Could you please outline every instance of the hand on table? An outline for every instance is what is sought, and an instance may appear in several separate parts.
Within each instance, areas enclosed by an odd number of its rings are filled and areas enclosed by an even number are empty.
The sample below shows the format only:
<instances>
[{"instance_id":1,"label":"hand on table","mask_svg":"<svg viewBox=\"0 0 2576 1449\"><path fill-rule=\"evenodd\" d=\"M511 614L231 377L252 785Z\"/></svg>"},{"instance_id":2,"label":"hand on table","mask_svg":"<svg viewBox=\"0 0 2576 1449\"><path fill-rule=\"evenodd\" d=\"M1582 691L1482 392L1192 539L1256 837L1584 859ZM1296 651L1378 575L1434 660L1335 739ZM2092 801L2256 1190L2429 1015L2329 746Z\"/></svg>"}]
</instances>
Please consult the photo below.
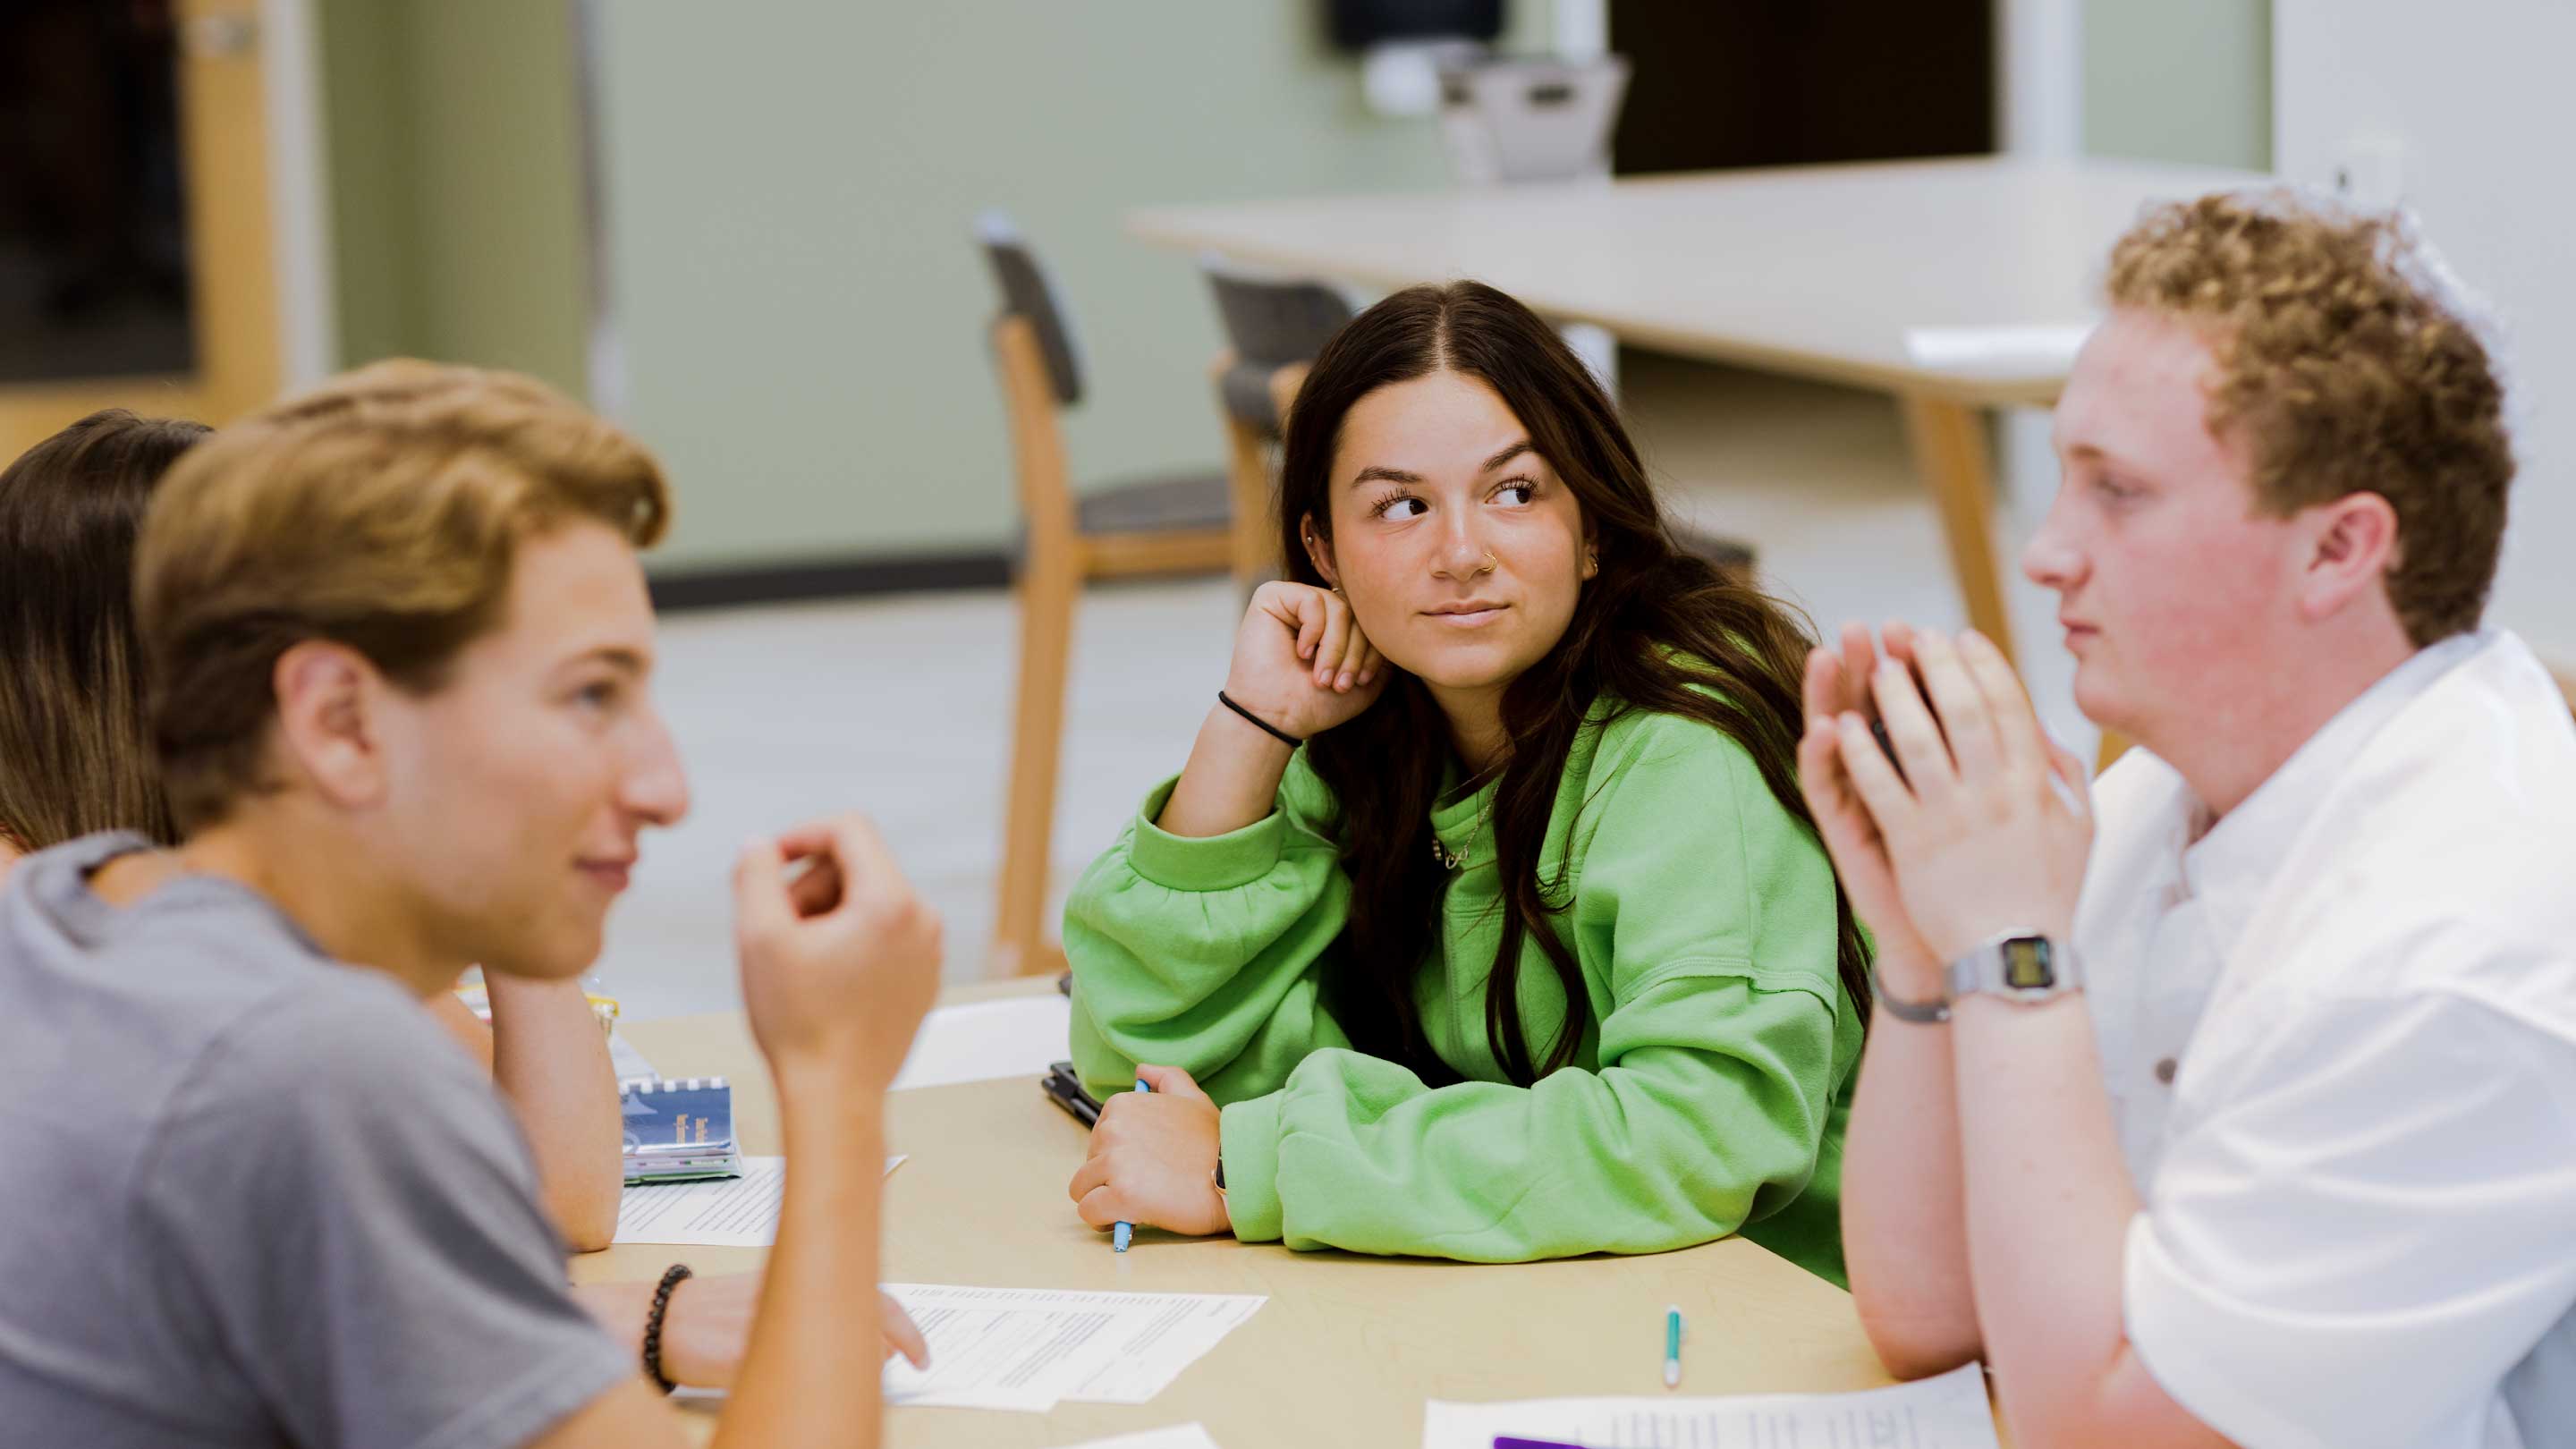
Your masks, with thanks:
<instances>
[{"instance_id":1,"label":"hand on table","mask_svg":"<svg viewBox=\"0 0 2576 1449\"><path fill-rule=\"evenodd\" d=\"M1898 657L1878 661L1870 677L1872 694L1904 774L1889 763L1858 710L1843 710L1833 729L1842 772L1876 829L1879 850L1907 916L1935 962L1948 962L2006 931L2033 931L2066 941L2089 852L2092 827L2083 762L2046 738L2020 681L1995 645L1972 631L1952 642L1928 630L1912 637L1913 671Z\"/></svg>"},{"instance_id":2,"label":"hand on table","mask_svg":"<svg viewBox=\"0 0 2576 1449\"><path fill-rule=\"evenodd\" d=\"M676 1383L701 1388L730 1388L738 1373L759 1304L762 1276L756 1273L695 1276L682 1281L674 1290L665 1313L662 1348L664 1370ZM885 1358L899 1353L917 1368L928 1368L929 1356L925 1339L895 1298L880 1294Z\"/></svg>"},{"instance_id":3,"label":"hand on table","mask_svg":"<svg viewBox=\"0 0 2576 1449\"><path fill-rule=\"evenodd\" d=\"M1121 1220L1192 1236L1216 1235L1232 1229L1226 1206L1213 1181L1220 1154L1220 1109L1180 1068L1139 1065L1137 1073L1153 1091L1119 1093L1107 1099L1090 1137L1089 1156L1070 1182L1069 1193L1084 1221L1103 1230Z\"/></svg>"}]
</instances>

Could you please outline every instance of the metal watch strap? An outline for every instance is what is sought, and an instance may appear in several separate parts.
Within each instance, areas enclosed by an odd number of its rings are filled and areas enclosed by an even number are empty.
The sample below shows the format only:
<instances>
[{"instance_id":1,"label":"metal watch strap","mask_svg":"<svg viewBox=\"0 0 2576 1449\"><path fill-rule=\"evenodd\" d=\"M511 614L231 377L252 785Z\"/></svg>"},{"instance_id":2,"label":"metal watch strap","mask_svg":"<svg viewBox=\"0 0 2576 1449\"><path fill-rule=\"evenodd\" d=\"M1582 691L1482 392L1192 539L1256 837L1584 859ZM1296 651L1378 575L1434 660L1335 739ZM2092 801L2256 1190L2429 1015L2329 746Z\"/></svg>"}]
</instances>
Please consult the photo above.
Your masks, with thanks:
<instances>
[{"instance_id":1,"label":"metal watch strap","mask_svg":"<svg viewBox=\"0 0 2576 1449\"><path fill-rule=\"evenodd\" d=\"M1894 995L1887 990L1873 961L1870 970L1870 982L1876 1005L1901 1020L1921 1024L1938 1024L1947 1022L1950 1017L1950 1003L1946 998L1927 1002L1912 1002Z\"/></svg>"}]
</instances>

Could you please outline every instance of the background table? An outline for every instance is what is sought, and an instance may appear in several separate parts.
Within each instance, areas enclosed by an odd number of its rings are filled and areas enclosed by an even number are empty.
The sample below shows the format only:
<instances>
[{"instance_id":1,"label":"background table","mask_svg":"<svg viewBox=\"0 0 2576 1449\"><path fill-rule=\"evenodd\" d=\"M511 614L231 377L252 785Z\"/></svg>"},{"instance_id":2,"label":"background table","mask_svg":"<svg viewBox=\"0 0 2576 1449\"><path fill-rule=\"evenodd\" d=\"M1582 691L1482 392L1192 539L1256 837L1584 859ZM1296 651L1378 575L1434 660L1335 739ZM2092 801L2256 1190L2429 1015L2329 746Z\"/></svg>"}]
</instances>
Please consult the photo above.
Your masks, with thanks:
<instances>
[{"instance_id":1,"label":"background table","mask_svg":"<svg viewBox=\"0 0 2576 1449\"><path fill-rule=\"evenodd\" d=\"M1980 410L2005 404L2050 405L2066 379L2060 363L1977 371L1919 365L1906 352L1906 329L2078 323L2099 310L2093 292L2111 242L2151 202L2267 182L2244 172L2100 162L1978 159L1793 168L1407 195L1269 201L1142 210L1128 217L1131 234L1153 244L1383 289L1463 277L1492 283L1553 320L1595 323L1626 341L1677 354L1888 392L1899 399L1920 473L1936 502L1969 621L2010 651L2011 633L1992 536L1992 480Z\"/></svg>"},{"instance_id":2,"label":"background table","mask_svg":"<svg viewBox=\"0 0 2576 1449\"><path fill-rule=\"evenodd\" d=\"M1679 1302L1690 1324L1682 1390L1702 1394L1854 1389L1890 1382L1867 1344L1847 1295L1756 1245L1737 1238L1665 1255L1490 1266L1314 1253L1141 1231L1124 1257L1076 1216L1064 1188L1084 1156L1085 1134L1028 1079L909 1090L890 1099L889 1150L911 1156L888 1181L883 1277L891 1281L1100 1290L1264 1293L1271 1300L1149 1405L1064 1404L1048 1415L899 1407L888 1414L890 1445L1052 1446L1192 1420L1202 1421L1224 1449L1419 1445L1423 1400L1660 1392L1663 1307ZM667 1075L725 1074L734 1081L737 1127L750 1154L778 1152L774 1095L740 1016L721 1015L629 1024L622 1030ZM763 1250L631 1245L574 1260L576 1281L650 1280L677 1258L707 1273L756 1270ZM1053 985L1021 982L962 988L946 1000L974 1000Z\"/></svg>"}]
</instances>

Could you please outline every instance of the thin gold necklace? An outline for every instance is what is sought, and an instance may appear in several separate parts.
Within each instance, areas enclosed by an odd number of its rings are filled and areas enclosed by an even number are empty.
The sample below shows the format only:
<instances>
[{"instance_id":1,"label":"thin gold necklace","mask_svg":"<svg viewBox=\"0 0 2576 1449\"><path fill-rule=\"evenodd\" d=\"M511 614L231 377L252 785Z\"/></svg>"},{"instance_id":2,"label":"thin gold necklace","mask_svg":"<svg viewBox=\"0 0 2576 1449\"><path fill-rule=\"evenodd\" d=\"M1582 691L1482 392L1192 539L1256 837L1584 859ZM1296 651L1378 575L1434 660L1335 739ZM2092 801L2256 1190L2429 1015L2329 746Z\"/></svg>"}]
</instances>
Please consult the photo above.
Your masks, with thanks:
<instances>
[{"instance_id":1,"label":"thin gold necklace","mask_svg":"<svg viewBox=\"0 0 2576 1449\"><path fill-rule=\"evenodd\" d=\"M1449 850L1441 841L1435 828L1431 848L1436 863L1444 870L1454 872L1462 868L1465 863L1464 855ZM1488 794L1478 811L1469 834L1470 839L1484 830L1494 802L1494 794Z\"/></svg>"}]
</instances>

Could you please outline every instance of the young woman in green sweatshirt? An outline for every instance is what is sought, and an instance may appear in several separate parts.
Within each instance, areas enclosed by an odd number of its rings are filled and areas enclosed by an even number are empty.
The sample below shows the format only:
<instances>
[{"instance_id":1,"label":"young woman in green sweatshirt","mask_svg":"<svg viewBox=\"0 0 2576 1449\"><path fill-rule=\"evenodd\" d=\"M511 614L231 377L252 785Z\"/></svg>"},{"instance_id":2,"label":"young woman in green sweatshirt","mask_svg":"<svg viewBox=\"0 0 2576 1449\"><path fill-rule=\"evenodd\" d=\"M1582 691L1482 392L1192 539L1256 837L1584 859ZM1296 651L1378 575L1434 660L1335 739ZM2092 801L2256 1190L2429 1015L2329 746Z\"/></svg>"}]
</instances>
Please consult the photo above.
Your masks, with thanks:
<instances>
[{"instance_id":1,"label":"young woman in green sweatshirt","mask_svg":"<svg viewBox=\"0 0 2576 1449\"><path fill-rule=\"evenodd\" d=\"M1280 498L1288 578L1255 593L1225 682L1179 778L1160 787L1071 896L1063 939L1074 969L1073 1055L1085 1080L1110 1097L1070 1191L1084 1220L1365 1252L1498 1261L1677 1248L1738 1232L1839 1283L1838 1167L1866 1000L1865 947L1799 795L1793 774L1806 634L1782 605L1677 547L1612 403L1550 328L1500 291L1461 282L1400 292L1357 317L1318 357L1287 422Z\"/></svg>"}]
</instances>

